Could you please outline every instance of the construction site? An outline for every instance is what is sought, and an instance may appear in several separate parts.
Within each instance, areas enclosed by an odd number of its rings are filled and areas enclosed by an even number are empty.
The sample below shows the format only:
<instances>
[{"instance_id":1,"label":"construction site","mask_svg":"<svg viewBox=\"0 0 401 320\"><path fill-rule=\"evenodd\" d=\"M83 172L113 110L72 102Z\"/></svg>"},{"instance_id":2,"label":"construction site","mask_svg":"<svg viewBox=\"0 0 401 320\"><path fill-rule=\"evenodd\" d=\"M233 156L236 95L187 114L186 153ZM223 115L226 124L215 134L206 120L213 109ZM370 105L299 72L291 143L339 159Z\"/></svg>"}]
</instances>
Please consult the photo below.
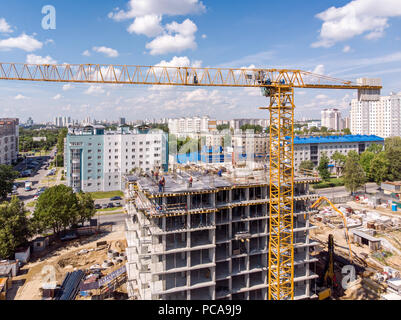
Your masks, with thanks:
<instances>
[{"instance_id":1,"label":"construction site","mask_svg":"<svg viewBox=\"0 0 401 320\"><path fill-rule=\"evenodd\" d=\"M128 290L130 298L137 299L190 300L266 300L268 293L268 280L269 210L269 182L263 169L259 170L224 168L200 165L175 166L171 173L164 176L166 183L160 193L157 182L153 176L126 176L127 184L126 194L128 215L127 220L127 256ZM294 281L295 299L306 299L314 297L316 276L313 263L318 261L309 254L317 243L311 240L309 234L314 227L310 224L309 217L312 212L307 205L318 197L309 193L309 183L318 182L318 178L299 177L295 181L294 208Z\"/></svg>"}]
</instances>

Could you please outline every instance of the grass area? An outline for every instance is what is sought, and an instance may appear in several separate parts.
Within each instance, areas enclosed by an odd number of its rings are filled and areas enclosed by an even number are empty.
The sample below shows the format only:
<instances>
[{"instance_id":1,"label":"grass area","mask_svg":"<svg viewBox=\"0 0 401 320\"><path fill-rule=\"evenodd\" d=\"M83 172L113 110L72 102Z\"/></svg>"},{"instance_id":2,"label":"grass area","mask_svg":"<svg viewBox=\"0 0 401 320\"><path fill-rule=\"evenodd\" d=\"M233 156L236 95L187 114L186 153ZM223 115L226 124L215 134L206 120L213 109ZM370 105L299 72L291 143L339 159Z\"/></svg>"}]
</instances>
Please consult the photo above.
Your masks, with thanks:
<instances>
[{"instance_id":1,"label":"grass area","mask_svg":"<svg viewBox=\"0 0 401 320\"><path fill-rule=\"evenodd\" d=\"M107 199L112 198L118 196L123 198L124 194L123 192L119 191L111 191L109 192L95 192L89 193L95 201L96 200L103 199Z\"/></svg>"},{"instance_id":2,"label":"grass area","mask_svg":"<svg viewBox=\"0 0 401 320\"><path fill-rule=\"evenodd\" d=\"M28 203L27 202L26 207L31 208L35 207L37 202L38 201L33 201Z\"/></svg>"},{"instance_id":3,"label":"grass area","mask_svg":"<svg viewBox=\"0 0 401 320\"><path fill-rule=\"evenodd\" d=\"M314 189L321 189L328 188L339 187L344 186L344 182L343 178L331 178L327 181L323 181L319 183L315 184L312 185Z\"/></svg>"}]
</instances>

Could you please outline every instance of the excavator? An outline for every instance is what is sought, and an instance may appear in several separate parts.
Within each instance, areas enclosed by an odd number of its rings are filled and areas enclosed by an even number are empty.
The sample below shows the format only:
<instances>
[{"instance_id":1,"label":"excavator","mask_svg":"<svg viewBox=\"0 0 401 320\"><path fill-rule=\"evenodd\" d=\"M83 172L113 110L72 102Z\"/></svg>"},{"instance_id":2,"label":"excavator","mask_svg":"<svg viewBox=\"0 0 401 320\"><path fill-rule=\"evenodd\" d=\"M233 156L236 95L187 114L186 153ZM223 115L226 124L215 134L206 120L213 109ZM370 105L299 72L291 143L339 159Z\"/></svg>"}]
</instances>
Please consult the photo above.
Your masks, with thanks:
<instances>
[{"instance_id":1,"label":"excavator","mask_svg":"<svg viewBox=\"0 0 401 320\"><path fill-rule=\"evenodd\" d=\"M319 300L323 300L327 299L332 296L333 291L337 285L336 277L334 270L334 236L330 233L328 240L328 252L329 258L326 265L325 269L324 280L324 285L328 288L318 293ZM350 239L348 231L347 220L343 213L337 208L334 205L330 200L324 197L320 197L311 207L312 210L316 208L325 201L330 205L330 207L342 217L344 225L346 238L349 248L349 259L352 264L353 258Z\"/></svg>"}]
</instances>

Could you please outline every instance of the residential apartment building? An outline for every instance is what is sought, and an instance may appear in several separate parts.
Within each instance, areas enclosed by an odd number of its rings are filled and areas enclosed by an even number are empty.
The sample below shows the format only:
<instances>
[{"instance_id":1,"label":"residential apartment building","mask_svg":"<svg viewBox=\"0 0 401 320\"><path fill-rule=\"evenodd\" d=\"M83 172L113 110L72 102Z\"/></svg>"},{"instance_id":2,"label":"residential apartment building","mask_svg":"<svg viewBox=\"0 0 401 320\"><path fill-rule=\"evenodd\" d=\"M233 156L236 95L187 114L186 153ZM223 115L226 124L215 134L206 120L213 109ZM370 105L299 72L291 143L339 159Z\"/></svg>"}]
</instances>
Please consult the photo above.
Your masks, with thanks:
<instances>
[{"instance_id":1,"label":"residential apartment building","mask_svg":"<svg viewBox=\"0 0 401 320\"><path fill-rule=\"evenodd\" d=\"M232 119L234 120L230 120L230 128L237 130L241 129L242 126L247 125L259 125L263 128L267 128L269 125L269 120L265 119Z\"/></svg>"},{"instance_id":2,"label":"residential apartment building","mask_svg":"<svg viewBox=\"0 0 401 320\"><path fill-rule=\"evenodd\" d=\"M269 135L264 133L260 134L257 134L250 131L244 132L240 130L236 130L232 136L232 146L233 150L234 162L242 160L253 161L265 161L266 157L269 153Z\"/></svg>"},{"instance_id":3,"label":"residential apartment building","mask_svg":"<svg viewBox=\"0 0 401 320\"><path fill-rule=\"evenodd\" d=\"M395 136L401 136L401 94L391 94L390 96L374 97L369 100L361 100L353 99L351 103L351 132L354 134L367 134L376 135L385 138Z\"/></svg>"},{"instance_id":4,"label":"residential apartment building","mask_svg":"<svg viewBox=\"0 0 401 320\"><path fill-rule=\"evenodd\" d=\"M207 115L202 117L198 117L169 119L168 121L168 125L170 133L175 135L178 137L184 137L192 135L197 135L201 133L208 132L216 129L217 125L215 120L211 120Z\"/></svg>"},{"instance_id":5,"label":"residential apartment building","mask_svg":"<svg viewBox=\"0 0 401 320\"><path fill-rule=\"evenodd\" d=\"M120 127L117 131L105 131L103 126L90 125L82 128L70 128L67 136L65 150L65 163L67 174L67 183L76 191L92 192L97 191L111 191L123 189L122 176L127 173L136 168L140 168L145 171L149 172L152 170L167 170L168 164L168 135L159 130L151 131L141 131L137 130L131 131L125 126Z\"/></svg>"},{"instance_id":6,"label":"residential apartment building","mask_svg":"<svg viewBox=\"0 0 401 320\"><path fill-rule=\"evenodd\" d=\"M9 118L0 118L0 164L10 165L17 161L18 154L19 150L19 119Z\"/></svg>"},{"instance_id":7,"label":"residential apartment building","mask_svg":"<svg viewBox=\"0 0 401 320\"><path fill-rule=\"evenodd\" d=\"M307 138L295 137L294 142L294 155L295 169L297 170L303 161L312 161L316 167L320 162L323 153L326 153L329 158L336 152L346 155L351 151L355 151L359 154L363 153L370 145L375 144L384 145L384 139L377 136L357 135L346 135L344 136L311 137Z\"/></svg>"},{"instance_id":8,"label":"residential apartment building","mask_svg":"<svg viewBox=\"0 0 401 320\"><path fill-rule=\"evenodd\" d=\"M321 126L330 129L337 131L341 131L344 127L341 115L341 112L337 109L324 109L321 113Z\"/></svg>"},{"instance_id":9,"label":"residential apartment building","mask_svg":"<svg viewBox=\"0 0 401 320\"><path fill-rule=\"evenodd\" d=\"M156 182L151 179L128 176L125 195L128 200L126 207L128 214L126 221L128 291L130 298L142 300L267 300L268 294L269 204L269 184L263 171L245 174L253 179L235 178L244 172L227 173L220 177L212 174L204 175L204 168L200 167L193 170L176 172L165 176L166 184L164 192L159 192ZM310 255L310 251L317 243L310 239L309 232L315 228L309 221L309 215L318 212L307 208L307 202L316 200L318 196L309 193L309 182L318 182L319 178L295 179L294 227L294 300L316 298L314 281L319 277L313 271L313 266L317 259ZM191 175L194 183L190 187L187 182Z\"/></svg>"}]
</instances>

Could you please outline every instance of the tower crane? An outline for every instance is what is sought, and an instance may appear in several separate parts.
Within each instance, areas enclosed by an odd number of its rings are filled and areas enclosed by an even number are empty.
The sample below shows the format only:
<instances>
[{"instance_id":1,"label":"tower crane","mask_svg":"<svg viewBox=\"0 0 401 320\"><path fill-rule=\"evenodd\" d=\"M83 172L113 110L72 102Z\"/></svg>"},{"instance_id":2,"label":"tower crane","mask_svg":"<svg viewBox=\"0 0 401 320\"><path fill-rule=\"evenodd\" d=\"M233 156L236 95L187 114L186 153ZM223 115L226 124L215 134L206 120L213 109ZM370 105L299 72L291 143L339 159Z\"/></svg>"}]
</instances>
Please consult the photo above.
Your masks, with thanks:
<instances>
[{"instance_id":1,"label":"tower crane","mask_svg":"<svg viewBox=\"0 0 401 320\"><path fill-rule=\"evenodd\" d=\"M373 94L380 94L381 86L362 83L356 83L299 70L279 69L257 69L211 68L115 65L83 64L65 64L61 65L45 64L34 64L0 63L0 80L73 83L105 84L148 85L182 86L203 87L240 87L261 88L263 95L269 99L269 105L260 109L268 110L270 115L269 168L270 198L270 207L269 212L270 224L268 274L269 292L268 296L270 300L292 300L294 296L294 249L293 224L294 202L294 90L298 88L311 89L349 89L358 90L360 95Z\"/></svg>"}]
</instances>

